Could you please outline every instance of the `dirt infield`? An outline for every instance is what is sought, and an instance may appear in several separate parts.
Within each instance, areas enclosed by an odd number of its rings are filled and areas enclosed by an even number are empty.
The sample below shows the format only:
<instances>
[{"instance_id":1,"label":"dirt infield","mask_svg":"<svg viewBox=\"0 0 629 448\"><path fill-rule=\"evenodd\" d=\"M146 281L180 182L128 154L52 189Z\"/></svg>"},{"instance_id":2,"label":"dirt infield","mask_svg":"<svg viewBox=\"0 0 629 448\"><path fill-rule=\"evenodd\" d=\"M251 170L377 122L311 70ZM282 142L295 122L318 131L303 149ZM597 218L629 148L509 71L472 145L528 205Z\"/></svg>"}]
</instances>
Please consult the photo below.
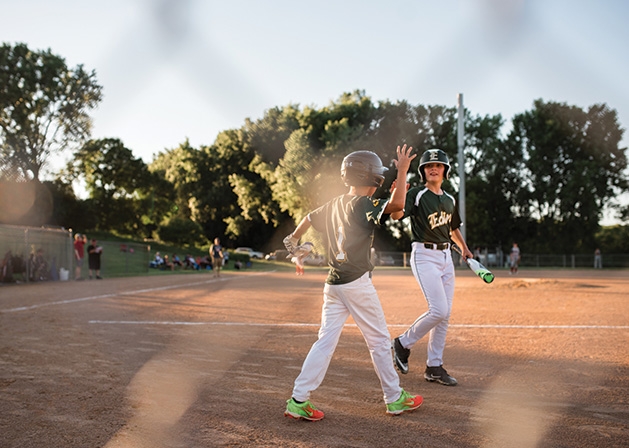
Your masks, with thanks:
<instances>
[{"instance_id":1,"label":"dirt infield","mask_svg":"<svg viewBox=\"0 0 629 448\"><path fill-rule=\"evenodd\" d=\"M585 270L523 271L516 277L501 271L489 286L466 270L457 271L457 288L446 353L446 368L460 383L451 388L424 381L425 339L412 350L409 374L400 376L403 388L424 396L424 405L415 412L397 417L386 416L379 385L361 334L349 320L324 381L311 400L327 414L324 420L314 423L283 418L283 410L308 349L316 339L321 308L324 271L311 269L301 278L290 272L262 273L255 272L229 273L217 281L207 274L111 279L87 282L62 282L0 287L0 447L14 447L211 447L215 446L298 447L625 447L629 438L629 271ZM374 276L392 336L400 334L426 307L410 270L377 269Z\"/></svg>"}]
</instances>

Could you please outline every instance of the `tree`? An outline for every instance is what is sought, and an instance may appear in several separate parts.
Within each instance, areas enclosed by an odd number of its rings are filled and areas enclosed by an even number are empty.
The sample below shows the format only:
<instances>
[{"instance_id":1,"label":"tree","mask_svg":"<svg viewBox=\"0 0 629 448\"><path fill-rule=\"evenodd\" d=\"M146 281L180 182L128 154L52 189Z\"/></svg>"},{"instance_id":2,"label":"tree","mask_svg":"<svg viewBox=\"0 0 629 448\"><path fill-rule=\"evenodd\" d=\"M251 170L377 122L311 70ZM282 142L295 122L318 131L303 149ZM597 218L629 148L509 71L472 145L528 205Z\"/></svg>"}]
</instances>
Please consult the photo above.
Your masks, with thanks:
<instances>
[{"instance_id":1,"label":"tree","mask_svg":"<svg viewBox=\"0 0 629 448\"><path fill-rule=\"evenodd\" d=\"M63 58L52 54L50 50L39 52L32 51L24 44L18 44L13 47L5 43L0 48L0 157L4 172L15 178L39 180L40 172L51 154L57 153L80 145L90 134L91 120L87 113L91 109L95 108L101 99L101 86L97 85L95 72L87 73L81 64L73 69L68 68Z\"/></svg>"},{"instance_id":2,"label":"tree","mask_svg":"<svg viewBox=\"0 0 629 448\"><path fill-rule=\"evenodd\" d=\"M285 148L284 143L292 133L294 131L299 128L299 123L297 118L299 114L299 108L295 105L289 105L282 108L277 107L267 110L262 118L256 121L246 119L245 124L242 129L245 142L263 161L276 165L283 156L285 152Z\"/></svg>"},{"instance_id":3,"label":"tree","mask_svg":"<svg viewBox=\"0 0 629 448\"><path fill-rule=\"evenodd\" d=\"M73 178L84 178L90 199L86 202L97 219L97 230L113 230L121 234L139 236L148 236L145 227L146 221L142 218L149 214L151 194L155 180L142 160L134 157L131 150L125 147L120 139L111 139L90 140L75 153L75 161L70 164L69 169L73 174Z\"/></svg>"},{"instance_id":4,"label":"tree","mask_svg":"<svg viewBox=\"0 0 629 448\"><path fill-rule=\"evenodd\" d=\"M500 246L507 246L515 233L512 209L517 203L515 198L519 196L522 189L520 174L523 168L523 155L520 147L516 145L506 146L499 135L504 121L500 115L480 117L473 117L466 114L465 127L466 191L467 241L473 247L480 246L491 250Z\"/></svg>"},{"instance_id":5,"label":"tree","mask_svg":"<svg viewBox=\"0 0 629 448\"><path fill-rule=\"evenodd\" d=\"M606 202L629 190L629 184L624 172L627 167L626 148L619 147L623 132L618 123L616 112L605 105L593 105L585 111L577 107L564 104L537 100L532 111L517 115L513 120L513 129L507 140L507 148L514 152L522 153L524 162L520 176L521 193L515 198L513 211L516 218L530 216L537 220L537 234L525 236L532 239L530 249L540 252L589 252L595 243L594 237L599 228L598 224Z\"/></svg>"},{"instance_id":6,"label":"tree","mask_svg":"<svg viewBox=\"0 0 629 448\"><path fill-rule=\"evenodd\" d=\"M162 224L157 228L157 233L161 241L171 243L180 246L198 247L202 245L207 241L203 235L203 231L200 225L190 219L184 218L179 216L175 216Z\"/></svg>"},{"instance_id":7,"label":"tree","mask_svg":"<svg viewBox=\"0 0 629 448\"><path fill-rule=\"evenodd\" d=\"M629 226L616 225L614 226L604 227L597 233L596 238L597 245L603 253L614 254L625 254L629 253Z\"/></svg>"}]
</instances>

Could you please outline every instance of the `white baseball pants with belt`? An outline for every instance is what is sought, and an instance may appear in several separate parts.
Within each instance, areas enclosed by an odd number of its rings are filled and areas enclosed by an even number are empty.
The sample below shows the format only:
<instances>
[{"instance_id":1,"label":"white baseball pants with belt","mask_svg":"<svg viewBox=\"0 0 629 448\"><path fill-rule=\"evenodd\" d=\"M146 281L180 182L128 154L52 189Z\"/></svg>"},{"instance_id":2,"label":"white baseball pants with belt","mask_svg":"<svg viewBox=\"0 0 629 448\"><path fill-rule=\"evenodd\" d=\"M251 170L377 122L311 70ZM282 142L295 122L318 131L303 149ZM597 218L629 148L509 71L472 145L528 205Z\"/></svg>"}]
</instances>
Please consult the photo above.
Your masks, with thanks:
<instances>
[{"instance_id":1,"label":"white baseball pants with belt","mask_svg":"<svg viewBox=\"0 0 629 448\"><path fill-rule=\"evenodd\" d=\"M323 380L345 324L351 314L367 344L375 371L380 381L384 396L385 403L389 404L399 399L401 392L398 375L392 361L390 336L380 301L368 272L361 277L351 283L340 285L325 284L321 323L318 335L318 339L311 348L303 364L301 372L295 381L292 397L300 402L308 400L311 392L317 389Z\"/></svg>"},{"instance_id":2,"label":"white baseball pants with belt","mask_svg":"<svg viewBox=\"0 0 629 448\"><path fill-rule=\"evenodd\" d=\"M423 243L412 243L411 264L412 271L424 295L428 305L428 310L413 323L399 339L403 347L409 349L426 334L430 333L427 348L427 366L434 367L442 365L447 333L452 306L455 282L455 273L450 250L438 250L425 248Z\"/></svg>"}]
</instances>

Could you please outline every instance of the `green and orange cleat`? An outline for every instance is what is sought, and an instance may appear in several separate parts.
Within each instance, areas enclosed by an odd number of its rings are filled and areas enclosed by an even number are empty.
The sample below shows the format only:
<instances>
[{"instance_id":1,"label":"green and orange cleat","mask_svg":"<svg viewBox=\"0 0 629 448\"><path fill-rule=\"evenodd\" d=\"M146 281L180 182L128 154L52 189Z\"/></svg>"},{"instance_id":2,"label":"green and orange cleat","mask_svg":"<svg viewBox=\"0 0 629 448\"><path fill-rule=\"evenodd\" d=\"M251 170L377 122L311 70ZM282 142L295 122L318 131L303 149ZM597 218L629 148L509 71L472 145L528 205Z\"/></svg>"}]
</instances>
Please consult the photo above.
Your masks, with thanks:
<instances>
[{"instance_id":1,"label":"green and orange cleat","mask_svg":"<svg viewBox=\"0 0 629 448\"><path fill-rule=\"evenodd\" d=\"M299 420L318 421L324 418L324 413L316 408L312 403L308 400L302 403L298 403L291 397L287 402L287 406L285 411L284 416L292 418Z\"/></svg>"},{"instance_id":2,"label":"green and orange cleat","mask_svg":"<svg viewBox=\"0 0 629 448\"><path fill-rule=\"evenodd\" d=\"M418 395L412 395L403 390L399 399L393 403L387 404L387 414L398 415L405 412L409 412L414 410L420 407L423 402L422 396Z\"/></svg>"}]
</instances>

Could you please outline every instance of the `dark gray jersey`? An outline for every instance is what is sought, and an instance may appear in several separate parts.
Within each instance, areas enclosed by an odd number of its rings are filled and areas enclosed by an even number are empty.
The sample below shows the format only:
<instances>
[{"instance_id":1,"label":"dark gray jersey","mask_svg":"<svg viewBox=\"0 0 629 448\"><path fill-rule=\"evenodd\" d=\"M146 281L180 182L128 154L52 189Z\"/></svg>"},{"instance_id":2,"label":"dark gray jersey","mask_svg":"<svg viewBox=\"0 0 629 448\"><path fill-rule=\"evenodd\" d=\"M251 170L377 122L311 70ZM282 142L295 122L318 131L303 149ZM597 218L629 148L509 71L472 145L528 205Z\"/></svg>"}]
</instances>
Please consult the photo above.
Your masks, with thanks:
<instances>
[{"instance_id":1,"label":"dark gray jersey","mask_svg":"<svg viewBox=\"0 0 629 448\"><path fill-rule=\"evenodd\" d=\"M370 250L372 245L375 226L380 224L384 209L388 201L362 196L354 196L346 194L335 198L309 214L309 219L314 229L322 233L327 247L327 253L330 270L326 283L331 284L346 284L359 278L365 273L374 269L370 259Z\"/></svg>"},{"instance_id":2,"label":"dark gray jersey","mask_svg":"<svg viewBox=\"0 0 629 448\"><path fill-rule=\"evenodd\" d=\"M461 225L461 221L457 206L454 197L444 192L442 195L437 195L425 187L412 187L407 193L406 197L404 217L411 217L412 242L427 242L440 243L451 242L450 231L458 229Z\"/></svg>"}]
</instances>

